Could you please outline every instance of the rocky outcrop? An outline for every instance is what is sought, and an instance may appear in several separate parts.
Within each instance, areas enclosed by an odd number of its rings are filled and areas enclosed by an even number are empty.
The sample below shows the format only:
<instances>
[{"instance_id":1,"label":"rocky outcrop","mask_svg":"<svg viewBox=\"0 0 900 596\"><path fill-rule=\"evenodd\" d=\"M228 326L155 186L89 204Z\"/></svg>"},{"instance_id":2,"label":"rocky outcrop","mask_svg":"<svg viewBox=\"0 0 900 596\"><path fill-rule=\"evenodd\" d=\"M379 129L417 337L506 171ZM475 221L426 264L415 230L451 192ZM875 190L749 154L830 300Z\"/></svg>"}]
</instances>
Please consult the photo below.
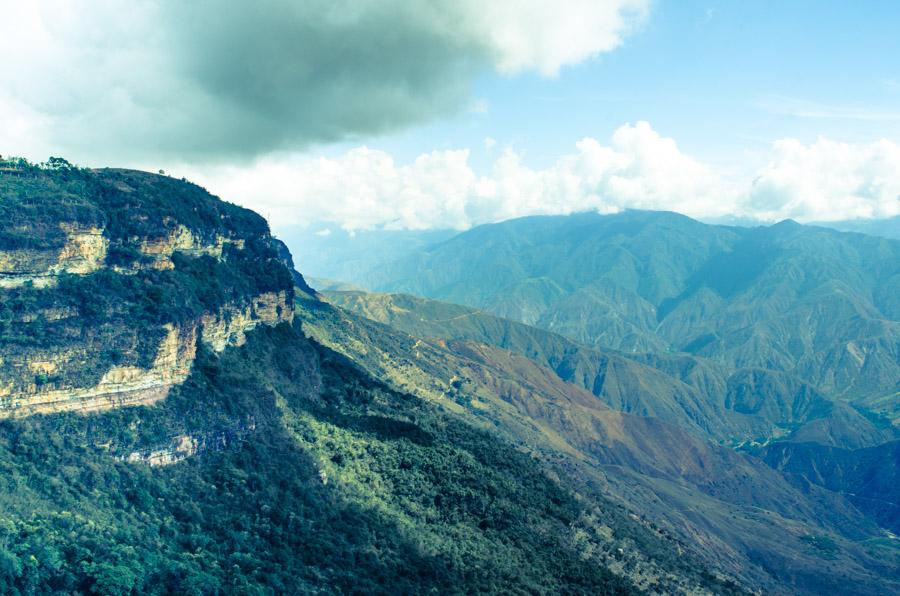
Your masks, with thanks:
<instances>
[{"instance_id":1,"label":"rocky outcrop","mask_svg":"<svg viewBox=\"0 0 900 596\"><path fill-rule=\"evenodd\" d=\"M132 452L125 460L130 463L144 463L152 467L156 467L170 465L184 460L198 453L200 444L199 439L191 435L186 434L177 436L171 446L146 452Z\"/></svg>"},{"instance_id":2,"label":"rocky outcrop","mask_svg":"<svg viewBox=\"0 0 900 596\"><path fill-rule=\"evenodd\" d=\"M197 333L194 327L184 328L172 325L166 325L167 332L160 344L152 367L148 369L132 366L112 366L95 386L89 387L58 388L48 389L32 384L19 391L13 391L10 387L0 388L0 418L17 417L66 411L92 412L120 407L154 403L166 397L172 387L181 383L187 378L196 355L197 343ZM59 365L52 360L35 360L29 363L29 367L33 372L57 373Z\"/></svg>"},{"instance_id":3,"label":"rocky outcrop","mask_svg":"<svg viewBox=\"0 0 900 596\"><path fill-rule=\"evenodd\" d=\"M84 226L73 223L60 223L60 227L65 234L65 241L61 249L26 249L0 251L0 288L14 288L23 286L30 282L37 287L46 287L54 285L58 276L63 273L85 275L102 267L106 257L109 243L100 226Z\"/></svg>"},{"instance_id":4,"label":"rocky outcrop","mask_svg":"<svg viewBox=\"0 0 900 596\"><path fill-rule=\"evenodd\" d=\"M282 241L273 237L272 242L277 252L279 258L291 274L295 288L311 297L316 297L319 293L309 285L301 273L296 270L293 258L287 245Z\"/></svg>"},{"instance_id":5,"label":"rocky outcrop","mask_svg":"<svg viewBox=\"0 0 900 596\"><path fill-rule=\"evenodd\" d=\"M62 248L46 249L28 248L0 251L0 288L16 288L29 284L41 288L54 286L60 274L86 275L104 267L110 244L103 228L98 226L87 226L75 223L60 223L60 227L66 236ZM146 260L125 267L117 266L113 268L118 272L127 273L146 268L165 269L175 268L171 257L177 252L196 257L207 255L219 259L223 258L225 247L230 245L240 249L244 248L245 240L217 234L212 242L206 241L183 225L179 224L172 227L168 235L157 238L133 238L130 242Z\"/></svg>"},{"instance_id":6,"label":"rocky outcrop","mask_svg":"<svg viewBox=\"0 0 900 596\"><path fill-rule=\"evenodd\" d=\"M0 418L16 417L66 411L90 412L129 406L151 404L165 398L173 387L181 384L188 376L196 356L198 339L217 353L229 347L243 345L246 341L246 334L259 325L275 325L293 320L293 308L287 291L260 294L244 305L227 305L216 313L204 315L194 324L176 326L168 323L151 368L132 366L113 366L105 373L97 384L89 387L60 387L58 383L41 386L34 382L21 386L0 383ZM18 363L17 368L33 375L59 375L65 385L65 369L70 359L66 354L31 355L26 361Z\"/></svg>"},{"instance_id":7,"label":"rocky outcrop","mask_svg":"<svg viewBox=\"0 0 900 596\"><path fill-rule=\"evenodd\" d=\"M168 466L202 453L222 451L231 448L237 448L256 428L255 422L251 419L244 423L225 430L197 433L181 434L175 437L166 446L139 451L134 451L121 459L130 463L143 463L152 467Z\"/></svg>"},{"instance_id":8,"label":"rocky outcrop","mask_svg":"<svg viewBox=\"0 0 900 596\"><path fill-rule=\"evenodd\" d=\"M133 239L139 247L139 252L150 259L150 267L158 269L173 269L172 255L177 252L196 257L206 255L221 259L226 245L232 245L239 249L244 249L244 240L228 237L218 234L212 243L205 242L184 225L178 224L171 229L168 235L160 238L144 239Z\"/></svg>"},{"instance_id":9,"label":"rocky outcrop","mask_svg":"<svg viewBox=\"0 0 900 596\"><path fill-rule=\"evenodd\" d=\"M202 316L200 323L202 341L215 351L220 352L230 346L242 346L246 341L246 333L261 324L274 325L283 322L291 322L293 318L293 308L286 291L261 294L254 298L249 304L241 306L227 305L215 313Z\"/></svg>"}]
</instances>

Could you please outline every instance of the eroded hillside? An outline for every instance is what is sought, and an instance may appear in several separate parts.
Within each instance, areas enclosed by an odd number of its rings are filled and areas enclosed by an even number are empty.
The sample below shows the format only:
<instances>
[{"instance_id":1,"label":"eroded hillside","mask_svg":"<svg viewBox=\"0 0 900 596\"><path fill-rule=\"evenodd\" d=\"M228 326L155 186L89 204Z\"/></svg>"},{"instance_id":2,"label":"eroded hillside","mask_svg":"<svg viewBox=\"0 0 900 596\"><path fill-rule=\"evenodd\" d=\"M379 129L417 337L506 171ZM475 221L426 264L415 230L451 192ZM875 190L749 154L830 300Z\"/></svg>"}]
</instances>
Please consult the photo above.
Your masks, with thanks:
<instances>
[{"instance_id":1,"label":"eroded hillside","mask_svg":"<svg viewBox=\"0 0 900 596\"><path fill-rule=\"evenodd\" d=\"M706 442L658 419L615 411L582 387L564 381L556 372L535 360L557 353L551 341L532 344L531 359L523 357L530 339L547 332L523 329L461 307L401 296L364 296L354 292L350 303L359 308L368 303L370 316L391 311L400 324L439 331L447 339L415 337L327 304L300 299L297 313L306 332L397 387L429 397L534 452L557 469L566 470L684 542L685 548L709 564L769 593L821 593L836 589L851 576L858 591L875 593L896 587L887 580L900 563L887 533L856 510L843 496L810 484L795 486L760 460ZM485 345L484 340L503 337L514 351Z\"/></svg>"}]
</instances>

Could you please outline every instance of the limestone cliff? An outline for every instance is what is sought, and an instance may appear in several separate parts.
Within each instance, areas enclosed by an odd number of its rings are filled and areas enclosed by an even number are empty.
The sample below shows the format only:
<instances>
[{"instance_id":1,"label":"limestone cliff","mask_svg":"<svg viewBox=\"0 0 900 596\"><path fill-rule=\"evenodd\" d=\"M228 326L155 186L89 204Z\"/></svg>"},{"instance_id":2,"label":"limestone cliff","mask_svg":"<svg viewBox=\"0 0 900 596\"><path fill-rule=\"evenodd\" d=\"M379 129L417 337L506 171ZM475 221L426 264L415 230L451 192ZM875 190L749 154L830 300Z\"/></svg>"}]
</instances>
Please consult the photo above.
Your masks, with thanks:
<instances>
[{"instance_id":1,"label":"limestone cliff","mask_svg":"<svg viewBox=\"0 0 900 596\"><path fill-rule=\"evenodd\" d=\"M160 344L153 364L148 370L133 366L113 366L103 376L97 384L89 387L69 387L55 388L51 385L39 385L33 382L14 390L15 380L4 379L8 384L0 390L0 418L65 411L77 411L88 412L126 406L152 403L166 397L171 387L180 384L187 378L196 355L197 337L195 328L185 329L169 325L165 336ZM46 360L32 360L25 365L33 372L56 373L61 366L49 355Z\"/></svg>"},{"instance_id":2,"label":"limestone cliff","mask_svg":"<svg viewBox=\"0 0 900 596\"><path fill-rule=\"evenodd\" d=\"M102 228L94 226L83 227L71 222L63 222L58 225L65 235L65 241L61 249L45 248L26 248L15 250L0 250L0 288L15 288L31 283L37 287L45 287L53 285L60 274L65 273L84 275L93 272L103 266L107 253L109 242Z\"/></svg>"},{"instance_id":3,"label":"limestone cliff","mask_svg":"<svg viewBox=\"0 0 900 596\"><path fill-rule=\"evenodd\" d=\"M293 282L265 221L255 213L221 201L196 185L162 176L125 170L30 169L20 177L0 179L0 328L0 419L65 411L88 412L160 401L189 376L200 342L214 353L245 344L249 332L260 325L275 325L293 320Z\"/></svg>"},{"instance_id":4,"label":"limestone cliff","mask_svg":"<svg viewBox=\"0 0 900 596\"><path fill-rule=\"evenodd\" d=\"M283 322L291 322L293 318L293 306L290 302L286 292L260 294L251 300L249 304L239 306L227 305L215 313L202 315L200 322L202 340L216 352L220 352L229 346L242 346L246 341L246 334L260 324L274 325Z\"/></svg>"},{"instance_id":5,"label":"limestone cliff","mask_svg":"<svg viewBox=\"0 0 900 596\"><path fill-rule=\"evenodd\" d=\"M246 304L223 306L218 312L202 315L198 321L178 326L166 324L166 333L159 345L152 366L145 368L131 365L110 367L97 384L89 386L72 386L64 377L58 383L38 384L32 380L22 383L22 379L33 379L25 373L37 376L58 374L73 359L71 354L45 354L40 352L11 363L14 372L9 379L0 375L0 418L65 411L89 412L133 405L150 404L165 398L172 387L181 384L188 377L196 355L198 337L211 351L220 352L229 347L243 345L246 341L246 334L259 325L275 325L293 320L293 306L287 291L266 293L254 297Z\"/></svg>"},{"instance_id":6,"label":"limestone cliff","mask_svg":"<svg viewBox=\"0 0 900 596\"><path fill-rule=\"evenodd\" d=\"M158 269L173 269L172 255L177 252L192 256L211 256L218 259L223 258L223 251L226 245L232 245L239 250L244 248L245 241L240 238L233 238L220 234L216 234L213 241L207 243L183 224L175 224L165 236L153 238L135 238L131 241L138 245L140 253L148 259L151 267Z\"/></svg>"},{"instance_id":7,"label":"limestone cliff","mask_svg":"<svg viewBox=\"0 0 900 596\"><path fill-rule=\"evenodd\" d=\"M103 227L93 226L84 227L74 222L63 222L58 225L65 235L65 242L61 248L26 248L10 250L0 250L0 288L15 288L31 284L35 287L42 288L54 286L60 274L86 275L104 267L110 244ZM195 257L207 255L222 260L225 247L230 245L239 250L244 248L245 240L218 234L207 242L182 224L173 224L166 235L153 237L133 237L127 244L137 247L137 251L144 259L121 265L112 266L117 272L126 273L145 268L162 269L174 269L172 258L176 252Z\"/></svg>"}]
</instances>

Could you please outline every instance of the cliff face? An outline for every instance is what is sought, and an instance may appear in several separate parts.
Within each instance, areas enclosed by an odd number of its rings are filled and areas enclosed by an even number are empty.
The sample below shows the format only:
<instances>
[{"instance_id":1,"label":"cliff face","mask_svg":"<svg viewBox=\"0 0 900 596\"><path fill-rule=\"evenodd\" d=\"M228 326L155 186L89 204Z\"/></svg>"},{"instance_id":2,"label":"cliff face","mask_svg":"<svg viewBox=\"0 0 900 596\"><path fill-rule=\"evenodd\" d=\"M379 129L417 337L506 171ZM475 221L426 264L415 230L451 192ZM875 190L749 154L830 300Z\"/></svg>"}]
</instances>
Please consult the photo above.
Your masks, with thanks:
<instances>
[{"instance_id":1,"label":"cliff face","mask_svg":"<svg viewBox=\"0 0 900 596\"><path fill-rule=\"evenodd\" d=\"M76 222L59 222L58 226L65 236L62 248L28 248L8 250L0 250L0 288L16 288L30 285L41 288L55 286L60 275L64 274L85 275L92 273L105 266L110 243L103 227L81 225ZM227 246L240 250L244 248L245 240L218 234L210 241L206 241L186 227L167 218L168 232L163 236L133 237L120 245L135 249L140 258L124 266L112 265L113 269L120 273L127 273L149 268L167 270L176 268L171 257L177 253L192 257L209 256L222 260Z\"/></svg>"},{"instance_id":2,"label":"cliff face","mask_svg":"<svg viewBox=\"0 0 900 596\"><path fill-rule=\"evenodd\" d=\"M15 250L0 250L0 288L16 288L30 283L37 287L45 287L55 285L58 275L65 273L83 275L91 273L102 267L107 255L109 239L103 235L104 229L94 226L81 226L76 222L60 222L59 227L65 236L65 241L61 249L42 249L28 248Z\"/></svg>"},{"instance_id":3,"label":"cliff face","mask_svg":"<svg viewBox=\"0 0 900 596\"><path fill-rule=\"evenodd\" d=\"M126 406L152 403L166 397L170 388L181 383L187 378L196 355L197 345L197 334L194 328L187 329L169 325L151 367L147 369L131 365L110 367L95 386L75 386L63 376L56 384L16 383L16 379L5 379L9 384L0 391L0 418L76 410L85 412L102 410ZM55 374L66 369L66 357L58 359L49 354L41 359L24 359L17 363L16 369L27 369L37 374Z\"/></svg>"},{"instance_id":4,"label":"cliff face","mask_svg":"<svg viewBox=\"0 0 900 596\"><path fill-rule=\"evenodd\" d=\"M280 245L270 235L264 222L256 214L222 202L192 184L137 172L121 171L33 171L18 180L0 179L0 195L6 215L0 229L0 419L64 411L88 412L157 402L188 378L200 346L215 353L246 343L246 334L259 325L275 325L293 320L293 284L279 254Z\"/></svg>"},{"instance_id":5,"label":"cliff face","mask_svg":"<svg viewBox=\"0 0 900 596\"><path fill-rule=\"evenodd\" d=\"M166 236L155 238L134 239L139 241L138 249L142 256L146 258L149 266L158 269L174 269L172 257L176 252L195 257L207 255L222 260L225 247L229 245L239 250L244 248L245 241L240 238L233 238L216 233L212 242L205 242L188 228L181 224L174 224Z\"/></svg>"},{"instance_id":6,"label":"cliff face","mask_svg":"<svg viewBox=\"0 0 900 596\"><path fill-rule=\"evenodd\" d=\"M214 351L220 352L229 346L242 346L246 341L246 334L260 324L275 325L282 322L291 322L293 318L293 305L286 291L261 294L251 299L249 304L241 305L227 304L217 312L203 315L200 320L201 339Z\"/></svg>"}]
</instances>

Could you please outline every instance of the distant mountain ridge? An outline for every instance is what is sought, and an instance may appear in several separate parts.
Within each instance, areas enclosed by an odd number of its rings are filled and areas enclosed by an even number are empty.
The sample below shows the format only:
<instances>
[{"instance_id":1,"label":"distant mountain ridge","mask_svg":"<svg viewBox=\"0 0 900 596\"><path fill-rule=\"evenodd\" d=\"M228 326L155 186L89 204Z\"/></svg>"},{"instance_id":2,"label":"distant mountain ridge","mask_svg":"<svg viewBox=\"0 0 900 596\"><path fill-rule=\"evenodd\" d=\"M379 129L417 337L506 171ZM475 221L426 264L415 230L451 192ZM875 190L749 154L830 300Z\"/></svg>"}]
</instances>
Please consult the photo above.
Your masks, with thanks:
<instances>
[{"instance_id":1,"label":"distant mountain ridge","mask_svg":"<svg viewBox=\"0 0 900 596\"><path fill-rule=\"evenodd\" d=\"M828 395L853 400L896 394L900 384L900 241L842 232L787 221L767 227L747 228L708 225L674 213L630 211L614 215L584 213L567 216L537 216L480 226L398 260L386 262L356 278L345 280L377 291L404 292L467 305L556 332L583 343L637 353L685 352L712 360L730 368L756 368L790 372Z\"/></svg>"},{"instance_id":2,"label":"distant mountain ridge","mask_svg":"<svg viewBox=\"0 0 900 596\"><path fill-rule=\"evenodd\" d=\"M845 220L829 222L815 222L813 225L832 228L841 231L862 233L867 235L880 236L887 238L900 239L900 214L889 218L877 219L867 219Z\"/></svg>"}]
</instances>

